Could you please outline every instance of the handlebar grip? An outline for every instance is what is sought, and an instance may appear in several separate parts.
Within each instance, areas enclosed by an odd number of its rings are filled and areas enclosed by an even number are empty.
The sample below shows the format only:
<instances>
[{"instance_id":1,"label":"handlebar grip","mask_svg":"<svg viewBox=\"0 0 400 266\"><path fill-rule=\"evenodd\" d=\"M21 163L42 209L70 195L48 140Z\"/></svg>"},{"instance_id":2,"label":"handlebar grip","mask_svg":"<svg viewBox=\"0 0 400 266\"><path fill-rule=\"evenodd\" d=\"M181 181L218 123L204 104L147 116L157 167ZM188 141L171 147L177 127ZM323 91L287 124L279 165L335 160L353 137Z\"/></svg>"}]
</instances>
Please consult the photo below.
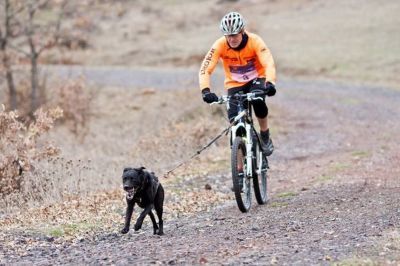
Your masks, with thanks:
<instances>
[{"instance_id":1,"label":"handlebar grip","mask_svg":"<svg viewBox=\"0 0 400 266\"><path fill-rule=\"evenodd\" d=\"M267 91L265 90L254 90L253 92L256 97L260 96L264 96L267 95Z\"/></svg>"},{"instance_id":2,"label":"handlebar grip","mask_svg":"<svg viewBox=\"0 0 400 266\"><path fill-rule=\"evenodd\" d=\"M218 97L218 101L217 101L210 103L210 105L219 104L223 103L223 98L222 97Z\"/></svg>"}]
</instances>

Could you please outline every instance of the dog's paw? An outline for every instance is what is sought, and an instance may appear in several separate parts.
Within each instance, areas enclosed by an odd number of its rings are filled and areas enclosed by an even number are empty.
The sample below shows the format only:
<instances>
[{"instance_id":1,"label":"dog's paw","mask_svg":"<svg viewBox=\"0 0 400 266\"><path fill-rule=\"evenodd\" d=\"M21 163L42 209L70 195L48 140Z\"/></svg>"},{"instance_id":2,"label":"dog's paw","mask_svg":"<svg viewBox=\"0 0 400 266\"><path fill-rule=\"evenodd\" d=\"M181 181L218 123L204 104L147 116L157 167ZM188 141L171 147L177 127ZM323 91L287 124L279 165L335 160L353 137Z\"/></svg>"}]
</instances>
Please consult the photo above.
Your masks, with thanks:
<instances>
[{"instance_id":1,"label":"dog's paw","mask_svg":"<svg viewBox=\"0 0 400 266\"><path fill-rule=\"evenodd\" d=\"M158 234L159 235L161 236L164 235L163 231L159 231Z\"/></svg>"},{"instance_id":2,"label":"dog's paw","mask_svg":"<svg viewBox=\"0 0 400 266\"><path fill-rule=\"evenodd\" d=\"M123 234L125 234L129 232L129 228L124 227L120 232Z\"/></svg>"},{"instance_id":3,"label":"dog's paw","mask_svg":"<svg viewBox=\"0 0 400 266\"><path fill-rule=\"evenodd\" d=\"M135 224L134 229L136 231L140 230L141 229L141 225L139 224Z\"/></svg>"}]
</instances>

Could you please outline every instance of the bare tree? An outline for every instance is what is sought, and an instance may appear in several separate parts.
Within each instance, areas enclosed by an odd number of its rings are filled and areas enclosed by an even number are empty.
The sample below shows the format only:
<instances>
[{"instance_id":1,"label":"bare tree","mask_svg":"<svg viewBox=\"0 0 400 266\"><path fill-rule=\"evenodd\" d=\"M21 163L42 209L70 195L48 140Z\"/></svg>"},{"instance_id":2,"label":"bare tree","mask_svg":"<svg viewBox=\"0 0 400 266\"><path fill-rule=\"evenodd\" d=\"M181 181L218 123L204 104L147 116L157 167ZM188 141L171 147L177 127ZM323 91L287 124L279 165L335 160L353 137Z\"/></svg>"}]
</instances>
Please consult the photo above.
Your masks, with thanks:
<instances>
[{"instance_id":1,"label":"bare tree","mask_svg":"<svg viewBox=\"0 0 400 266\"><path fill-rule=\"evenodd\" d=\"M49 23L48 25L43 26L35 25L34 20L36 12L41 9L47 6L50 0L41 1L31 0L28 3L28 19L25 31L27 38L30 50L31 72L31 114L37 109L39 105L38 98L38 92L39 82L38 59L42 52L53 47L57 44L59 38L59 34L61 22L63 14L63 9L65 6L66 0L62 5L58 18L54 24ZM40 39L44 40L42 42L38 41Z\"/></svg>"},{"instance_id":2,"label":"bare tree","mask_svg":"<svg viewBox=\"0 0 400 266\"><path fill-rule=\"evenodd\" d=\"M8 50L8 46L10 38L14 37L12 33L12 21L15 15L16 15L23 9L11 5L10 0L1 0L1 6L3 10L3 20L0 26L0 40L1 62L3 66L7 83L7 86L9 90L9 104L11 109L13 110L17 109L17 97L12 68L12 65L10 61L10 55Z\"/></svg>"},{"instance_id":3,"label":"bare tree","mask_svg":"<svg viewBox=\"0 0 400 266\"><path fill-rule=\"evenodd\" d=\"M41 0L25 0L25 9L22 15L17 18L21 33L25 36L23 42L13 46L13 48L29 58L30 62L30 74L31 92L30 96L31 100L30 111L31 115L40 105L38 94L39 88L39 58L43 52L56 46L60 38L60 31L61 23L67 1L65 0L61 1ZM50 4L59 5L59 12L55 20L48 22L41 22L36 20L38 12L42 11L49 7Z\"/></svg>"}]
</instances>

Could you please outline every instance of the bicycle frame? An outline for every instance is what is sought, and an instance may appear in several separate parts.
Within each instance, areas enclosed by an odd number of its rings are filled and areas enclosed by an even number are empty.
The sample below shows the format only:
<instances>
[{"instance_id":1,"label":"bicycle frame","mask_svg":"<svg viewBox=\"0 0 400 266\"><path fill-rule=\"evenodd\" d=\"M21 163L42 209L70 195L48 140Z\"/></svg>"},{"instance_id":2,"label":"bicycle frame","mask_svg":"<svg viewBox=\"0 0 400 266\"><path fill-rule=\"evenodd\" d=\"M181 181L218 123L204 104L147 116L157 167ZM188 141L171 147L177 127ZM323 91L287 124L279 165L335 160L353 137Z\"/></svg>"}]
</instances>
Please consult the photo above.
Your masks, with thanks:
<instances>
[{"instance_id":1,"label":"bicycle frame","mask_svg":"<svg viewBox=\"0 0 400 266\"><path fill-rule=\"evenodd\" d=\"M260 97L255 97L255 93L248 93L240 96L236 96L238 99L238 115L234 119L232 123L231 132L231 144L237 136L242 137L246 145L246 177L252 177L253 173L253 153L251 152L253 145L252 130L256 132L253 125L252 110L250 104L251 101L257 99L263 99ZM229 97L225 96L220 101L226 101L227 107L229 109ZM247 99L248 108L244 108L243 103L243 99ZM262 161L260 159L260 165L256 168L258 173L260 172ZM262 156L262 149L260 152L260 156ZM230 97L235 97L234 95Z\"/></svg>"},{"instance_id":2,"label":"bicycle frame","mask_svg":"<svg viewBox=\"0 0 400 266\"><path fill-rule=\"evenodd\" d=\"M250 178L253 174L252 172L253 166L252 168L253 161L252 154L251 150L253 146L253 139L251 136L252 125L251 110L249 105L247 109L245 109L241 100L239 100L238 107L238 114L234 120L234 124L231 129L231 144L237 136L242 137L245 143L246 147L246 176Z\"/></svg>"}]
</instances>

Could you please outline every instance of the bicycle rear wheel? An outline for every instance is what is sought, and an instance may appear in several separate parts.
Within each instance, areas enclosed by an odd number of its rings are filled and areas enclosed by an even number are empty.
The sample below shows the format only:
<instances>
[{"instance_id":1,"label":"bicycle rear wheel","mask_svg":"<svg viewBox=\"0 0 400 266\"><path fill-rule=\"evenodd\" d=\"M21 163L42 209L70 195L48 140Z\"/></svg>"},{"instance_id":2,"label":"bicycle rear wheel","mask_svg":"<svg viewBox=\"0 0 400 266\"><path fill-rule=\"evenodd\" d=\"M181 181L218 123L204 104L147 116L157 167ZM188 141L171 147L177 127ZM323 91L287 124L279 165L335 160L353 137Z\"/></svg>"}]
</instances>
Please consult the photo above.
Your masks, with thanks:
<instances>
[{"instance_id":1,"label":"bicycle rear wheel","mask_svg":"<svg viewBox=\"0 0 400 266\"><path fill-rule=\"evenodd\" d=\"M253 178L254 191L257 202L261 205L265 204L268 200L267 188L268 188L267 184L268 162L267 158L262 153L260 149L260 144L256 135L253 135Z\"/></svg>"},{"instance_id":2,"label":"bicycle rear wheel","mask_svg":"<svg viewBox=\"0 0 400 266\"><path fill-rule=\"evenodd\" d=\"M251 184L250 179L246 177L246 147L244 142L241 137L236 137L233 143L231 152L231 159L232 175L233 187L237 204L241 212L246 212L250 209L251 203Z\"/></svg>"}]
</instances>

